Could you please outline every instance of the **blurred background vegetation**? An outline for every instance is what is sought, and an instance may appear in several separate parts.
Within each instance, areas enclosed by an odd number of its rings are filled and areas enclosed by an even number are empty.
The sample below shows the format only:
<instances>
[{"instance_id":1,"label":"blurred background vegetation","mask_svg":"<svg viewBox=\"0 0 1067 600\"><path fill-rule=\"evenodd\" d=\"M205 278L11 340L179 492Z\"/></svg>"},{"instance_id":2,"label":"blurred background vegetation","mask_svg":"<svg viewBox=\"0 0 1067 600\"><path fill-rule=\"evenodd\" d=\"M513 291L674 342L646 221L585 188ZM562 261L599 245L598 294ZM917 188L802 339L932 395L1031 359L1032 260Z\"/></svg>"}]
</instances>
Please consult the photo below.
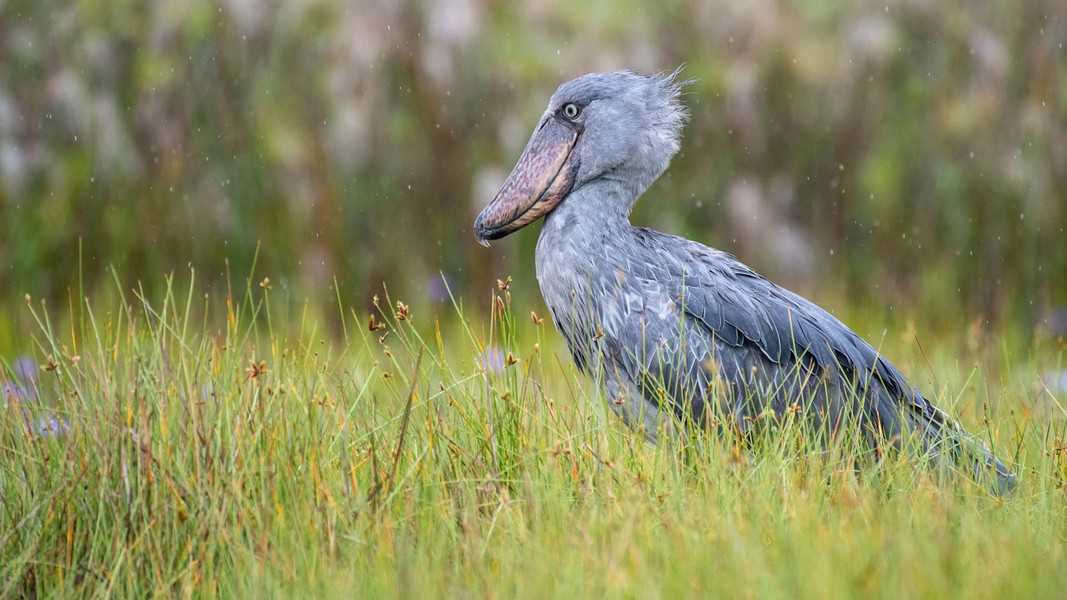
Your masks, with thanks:
<instances>
[{"instance_id":1,"label":"blurred background vegetation","mask_svg":"<svg viewBox=\"0 0 1067 600\"><path fill-rule=\"evenodd\" d=\"M471 238L470 222L504 180L556 85L582 73L625 68L654 73L684 64L692 118L679 156L637 208L632 222L687 236L734 253L768 276L818 300L910 311L953 325L991 320L1039 329L1067 299L1067 6L1062 0L953 2L948 0L814 1L665 0L657 3L590 1L218 0L214 2L105 0L0 0L0 315L16 314L25 294L67 303L70 290L92 294L119 285L161 287L164 272L187 276L191 266L208 288L224 286L227 268L238 282L252 274L313 302L343 303L363 307L386 281L393 296L430 304L445 297L438 270L467 302L486 300L493 281L511 274L531 293L520 300L537 307L532 257L536 231L523 232L484 250Z\"/></svg>"}]
</instances>

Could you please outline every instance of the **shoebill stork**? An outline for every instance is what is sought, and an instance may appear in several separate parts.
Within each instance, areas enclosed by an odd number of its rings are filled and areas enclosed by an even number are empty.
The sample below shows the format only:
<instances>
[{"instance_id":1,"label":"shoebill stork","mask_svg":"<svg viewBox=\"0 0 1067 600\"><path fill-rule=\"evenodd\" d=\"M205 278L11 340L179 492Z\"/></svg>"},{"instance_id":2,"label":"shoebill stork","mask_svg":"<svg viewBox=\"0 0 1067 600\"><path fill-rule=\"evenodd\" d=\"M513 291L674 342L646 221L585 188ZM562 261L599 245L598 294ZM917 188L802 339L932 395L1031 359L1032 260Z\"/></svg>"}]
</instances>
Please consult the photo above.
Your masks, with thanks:
<instances>
[{"instance_id":1,"label":"shoebill stork","mask_svg":"<svg viewBox=\"0 0 1067 600\"><path fill-rule=\"evenodd\" d=\"M802 297L767 280L729 254L683 238L631 225L628 218L635 201L664 172L679 147L680 134L688 115L678 96L683 85L676 73L652 76L625 71L586 75L558 87L517 164L499 192L476 218L473 233L485 245L545 217L536 248L536 271L543 297L579 368L595 377L602 385L611 407L629 424L653 440L661 426L676 430L680 422L722 428L724 415L727 425L746 433L760 414L802 412L814 425L835 428L851 423L873 447L899 446L906 435L919 442L910 446L929 456L932 464L963 471L1001 495L1015 487L1016 477L980 440L969 434L921 394L888 360L835 317Z\"/></svg>"}]
</instances>

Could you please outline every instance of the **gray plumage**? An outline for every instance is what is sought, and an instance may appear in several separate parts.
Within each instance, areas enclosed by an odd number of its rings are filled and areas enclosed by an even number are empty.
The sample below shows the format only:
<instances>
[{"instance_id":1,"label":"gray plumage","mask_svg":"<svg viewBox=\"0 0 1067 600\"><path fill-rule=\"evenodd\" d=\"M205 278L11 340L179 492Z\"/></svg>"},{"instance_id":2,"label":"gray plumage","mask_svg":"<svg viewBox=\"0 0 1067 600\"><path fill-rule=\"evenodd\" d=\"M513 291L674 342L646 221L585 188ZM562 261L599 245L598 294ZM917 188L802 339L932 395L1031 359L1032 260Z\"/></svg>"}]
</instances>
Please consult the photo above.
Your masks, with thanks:
<instances>
[{"instance_id":1,"label":"gray plumage","mask_svg":"<svg viewBox=\"0 0 1067 600\"><path fill-rule=\"evenodd\" d=\"M768 408L778 415L800 406L811 421L836 427L849 418L875 446L913 435L936 463L955 465L1004 494L1016 485L1015 477L987 448L931 403L884 357L837 319L805 299L766 280L728 254L682 238L630 225L628 216L635 201L667 167L677 149L687 114L679 99L677 73L656 77L619 72L585 76L559 86L508 184L476 221L475 231L482 241L504 236L531 220L515 216L536 200L535 210L547 212L536 250L537 277L556 326L564 336L578 366L602 382L610 405L632 426L653 437L666 414L669 428L680 419L705 426L712 415L727 415L742 432ZM526 173L524 164L546 154L551 155L536 166L549 174ZM514 210L503 216L501 205Z\"/></svg>"}]
</instances>

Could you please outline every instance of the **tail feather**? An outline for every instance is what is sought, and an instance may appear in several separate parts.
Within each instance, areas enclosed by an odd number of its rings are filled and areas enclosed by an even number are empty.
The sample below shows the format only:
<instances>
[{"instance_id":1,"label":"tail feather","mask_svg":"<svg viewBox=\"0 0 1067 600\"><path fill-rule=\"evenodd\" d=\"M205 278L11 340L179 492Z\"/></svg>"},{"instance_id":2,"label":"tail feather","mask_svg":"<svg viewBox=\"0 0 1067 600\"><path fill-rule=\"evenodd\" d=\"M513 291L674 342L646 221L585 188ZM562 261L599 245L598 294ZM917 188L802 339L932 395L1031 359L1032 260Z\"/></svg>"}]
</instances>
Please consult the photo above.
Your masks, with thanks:
<instances>
[{"instance_id":1,"label":"tail feather","mask_svg":"<svg viewBox=\"0 0 1067 600\"><path fill-rule=\"evenodd\" d=\"M1003 496L1012 492L1018 484L1017 476L998 458L984 441L965 430L945 413L924 400L925 406L916 406L917 428L921 435L924 449L939 470L962 471L980 485L987 486L994 495Z\"/></svg>"}]
</instances>

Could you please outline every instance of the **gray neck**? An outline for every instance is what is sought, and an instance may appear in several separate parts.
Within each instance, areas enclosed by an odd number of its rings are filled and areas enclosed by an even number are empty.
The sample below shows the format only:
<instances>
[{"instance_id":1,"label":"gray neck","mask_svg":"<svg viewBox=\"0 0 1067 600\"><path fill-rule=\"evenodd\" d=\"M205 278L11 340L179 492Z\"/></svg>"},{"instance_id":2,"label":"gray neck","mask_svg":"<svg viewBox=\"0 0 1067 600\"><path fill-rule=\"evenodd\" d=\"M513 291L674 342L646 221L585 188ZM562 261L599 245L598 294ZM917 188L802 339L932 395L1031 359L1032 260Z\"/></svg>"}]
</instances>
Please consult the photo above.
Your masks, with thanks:
<instances>
[{"instance_id":1,"label":"gray neck","mask_svg":"<svg viewBox=\"0 0 1067 600\"><path fill-rule=\"evenodd\" d=\"M562 240L572 244L594 234L622 230L629 225L629 215L638 195L644 190L625 185L621 180L606 176L601 176L580 186L555 208L547 217L542 237L550 230L568 236Z\"/></svg>"},{"instance_id":2,"label":"gray neck","mask_svg":"<svg viewBox=\"0 0 1067 600\"><path fill-rule=\"evenodd\" d=\"M599 178L581 186L557 206L546 218L537 243L536 258L537 275L545 301L557 317L570 307L572 299L571 292L581 292L591 278L602 270L603 261L613 259L611 248L630 231L628 216L633 197L625 195L626 190L610 179ZM579 302L588 296L582 293Z\"/></svg>"}]
</instances>

